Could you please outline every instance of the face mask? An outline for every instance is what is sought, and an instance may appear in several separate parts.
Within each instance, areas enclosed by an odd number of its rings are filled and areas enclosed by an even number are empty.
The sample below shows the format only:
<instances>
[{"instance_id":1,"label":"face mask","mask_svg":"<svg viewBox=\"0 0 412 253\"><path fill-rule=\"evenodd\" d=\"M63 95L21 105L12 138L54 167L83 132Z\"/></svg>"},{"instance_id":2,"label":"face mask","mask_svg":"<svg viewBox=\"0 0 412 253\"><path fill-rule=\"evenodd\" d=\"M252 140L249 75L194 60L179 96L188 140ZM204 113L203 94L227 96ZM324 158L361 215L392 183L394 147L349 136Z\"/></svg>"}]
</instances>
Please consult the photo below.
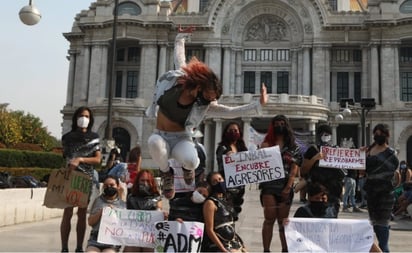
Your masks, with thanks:
<instances>
[{"instance_id":1,"label":"face mask","mask_svg":"<svg viewBox=\"0 0 412 253\"><path fill-rule=\"evenodd\" d=\"M324 212L327 207L327 203L322 201L311 201L310 204L311 210L315 213L319 214Z\"/></svg>"},{"instance_id":2,"label":"face mask","mask_svg":"<svg viewBox=\"0 0 412 253\"><path fill-rule=\"evenodd\" d=\"M386 141L386 136L376 135L374 137L374 141L379 145L383 145Z\"/></svg>"},{"instance_id":3,"label":"face mask","mask_svg":"<svg viewBox=\"0 0 412 253\"><path fill-rule=\"evenodd\" d=\"M239 138L240 140L240 133L238 132L226 132L225 135L225 137L228 141L233 142L238 140Z\"/></svg>"},{"instance_id":4,"label":"face mask","mask_svg":"<svg viewBox=\"0 0 412 253\"><path fill-rule=\"evenodd\" d=\"M198 191L194 191L192 194L192 201L197 204L200 204L204 202L206 198L200 193Z\"/></svg>"},{"instance_id":5,"label":"face mask","mask_svg":"<svg viewBox=\"0 0 412 253\"><path fill-rule=\"evenodd\" d=\"M198 92L197 98L196 100L198 105L201 106L205 105L209 105L211 101L208 100L204 98L202 92Z\"/></svg>"},{"instance_id":6,"label":"face mask","mask_svg":"<svg viewBox=\"0 0 412 253\"><path fill-rule=\"evenodd\" d=\"M282 126L275 126L274 129L275 135L283 135L287 133L287 131L286 127Z\"/></svg>"},{"instance_id":7,"label":"face mask","mask_svg":"<svg viewBox=\"0 0 412 253\"><path fill-rule=\"evenodd\" d=\"M79 117L77 120L77 126L80 128L87 128L89 124L89 118L85 117Z\"/></svg>"},{"instance_id":8,"label":"face mask","mask_svg":"<svg viewBox=\"0 0 412 253\"><path fill-rule=\"evenodd\" d=\"M212 191L215 193L225 193L226 191L226 185L224 181L222 182L220 182L212 186Z\"/></svg>"},{"instance_id":9,"label":"face mask","mask_svg":"<svg viewBox=\"0 0 412 253\"><path fill-rule=\"evenodd\" d=\"M103 192L105 196L112 197L117 194L117 188L112 187L109 187L105 188Z\"/></svg>"},{"instance_id":10,"label":"face mask","mask_svg":"<svg viewBox=\"0 0 412 253\"><path fill-rule=\"evenodd\" d=\"M145 195L146 196L150 195L150 186L145 184L140 184L138 185L139 191L139 192L141 195Z\"/></svg>"},{"instance_id":11,"label":"face mask","mask_svg":"<svg viewBox=\"0 0 412 253\"><path fill-rule=\"evenodd\" d=\"M406 164L403 164L399 167L404 170L405 169L407 168Z\"/></svg>"},{"instance_id":12,"label":"face mask","mask_svg":"<svg viewBox=\"0 0 412 253\"><path fill-rule=\"evenodd\" d=\"M321 136L321 140L323 143L327 143L331 141L331 135L323 135Z\"/></svg>"}]
</instances>

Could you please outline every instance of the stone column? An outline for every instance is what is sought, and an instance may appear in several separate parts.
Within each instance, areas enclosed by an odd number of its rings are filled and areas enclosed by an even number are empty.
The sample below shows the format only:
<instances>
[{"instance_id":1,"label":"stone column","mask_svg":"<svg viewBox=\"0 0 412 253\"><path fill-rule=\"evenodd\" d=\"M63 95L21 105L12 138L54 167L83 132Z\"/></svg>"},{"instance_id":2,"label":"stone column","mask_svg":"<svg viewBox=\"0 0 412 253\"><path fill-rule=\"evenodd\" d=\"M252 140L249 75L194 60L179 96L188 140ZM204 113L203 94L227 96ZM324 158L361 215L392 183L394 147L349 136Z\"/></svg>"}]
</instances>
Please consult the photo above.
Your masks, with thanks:
<instances>
[{"instance_id":1,"label":"stone column","mask_svg":"<svg viewBox=\"0 0 412 253\"><path fill-rule=\"evenodd\" d=\"M204 120L204 133L203 144L205 148L207 154L206 157L206 168L205 175L212 171L213 161L214 160L212 155L210 155L212 151L211 151L213 148L211 137L212 132L211 127L211 126L213 123L211 120L207 119L208 120Z\"/></svg>"},{"instance_id":2,"label":"stone column","mask_svg":"<svg viewBox=\"0 0 412 253\"><path fill-rule=\"evenodd\" d=\"M79 89L75 89L75 93L79 93L77 95L80 99L80 101L84 101L87 100L90 83L90 76L92 72L93 74L93 69L91 68L93 61L94 60L90 58L93 57L93 51L92 53L89 51L95 49L95 45L91 45L87 44L83 46L83 56L80 75L81 80ZM80 73L75 73L78 74Z\"/></svg>"},{"instance_id":3,"label":"stone column","mask_svg":"<svg viewBox=\"0 0 412 253\"><path fill-rule=\"evenodd\" d=\"M236 74L235 76L236 66L236 51L232 48L231 47L230 56L231 54L230 61L230 73L229 94L236 94L235 84L236 80Z\"/></svg>"},{"instance_id":4,"label":"stone column","mask_svg":"<svg viewBox=\"0 0 412 253\"><path fill-rule=\"evenodd\" d=\"M243 92L242 83L242 61L242 53L241 49L237 49L236 51L236 55L235 72L235 94L240 94Z\"/></svg>"},{"instance_id":5,"label":"stone column","mask_svg":"<svg viewBox=\"0 0 412 253\"><path fill-rule=\"evenodd\" d=\"M291 58L291 74L290 72L291 81L290 79L291 88L290 90L291 94L299 94L298 89L299 84L298 81L298 50L296 49L292 49L290 50Z\"/></svg>"},{"instance_id":6,"label":"stone column","mask_svg":"<svg viewBox=\"0 0 412 253\"><path fill-rule=\"evenodd\" d=\"M216 148L218 143L220 142L222 133L222 120L220 119L213 119L215 123L215 138L214 142L213 147ZM213 156L212 154L213 160L213 167L217 169L217 162L215 158L215 153L213 150Z\"/></svg>"},{"instance_id":7,"label":"stone column","mask_svg":"<svg viewBox=\"0 0 412 253\"><path fill-rule=\"evenodd\" d=\"M393 41L388 41L381 45L381 58L380 56L381 63L381 87L382 102L381 100L382 105L391 106L399 100L396 100L398 91L393 87L398 87L396 81L400 79L398 78L399 74L399 70L396 67L398 59L396 55L395 51L397 51L397 43Z\"/></svg>"},{"instance_id":8,"label":"stone column","mask_svg":"<svg viewBox=\"0 0 412 253\"><path fill-rule=\"evenodd\" d=\"M332 141L333 145L338 145L337 138L337 130L338 124L332 124L330 125L332 129Z\"/></svg>"},{"instance_id":9,"label":"stone column","mask_svg":"<svg viewBox=\"0 0 412 253\"><path fill-rule=\"evenodd\" d=\"M221 56L221 45L219 44L207 44L203 46L206 48L206 62L210 68L214 71L219 78L223 77L222 76L221 71L222 62L221 61L222 57Z\"/></svg>"},{"instance_id":10,"label":"stone column","mask_svg":"<svg viewBox=\"0 0 412 253\"><path fill-rule=\"evenodd\" d=\"M255 74L255 94L260 94L261 82L261 71L256 71Z\"/></svg>"},{"instance_id":11,"label":"stone column","mask_svg":"<svg viewBox=\"0 0 412 253\"><path fill-rule=\"evenodd\" d=\"M329 45L317 45L313 49L313 57L312 61L313 71L312 69L313 77L312 89L309 94L315 94L320 97L325 98L329 98L330 101L329 95L328 91L330 90L330 67L329 60L330 62L329 51Z\"/></svg>"},{"instance_id":12,"label":"stone column","mask_svg":"<svg viewBox=\"0 0 412 253\"><path fill-rule=\"evenodd\" d=\"M139 97L152 98L157 75L156 70L157 70L156 65L157 67L158 58L156 42L152 41L141 41L140 44L142 45L141 50L141 61L140 63L141 67L139 72L139 76L138 95Z\"/></svg>"},{"instance_id":13,"label":"stone column","mask_svg":"<svg viewBox=\"0 0 412 253\"><path fill-rule=\"evenodd\" d=\"M242 117L243 125L243 138L245 142L246 147L249 149L250 144L251 146L250 139L250 129L251 123L250 125L251 119L250 117Z\"/></svg>"},{"instance_id":14,"label":"stone column","mask_svg":"<svg viewBox=\"0 0 412 253\"><path fill-rule=\"evenodd\" d=\"M375 100L378 104L380 103L379 98L379 68L378 51L377 46L376 44L372 44L370 50L371 57L370 58L370 92L371 97L375 98Z\"/></svg>"},{"instance_id":15,"label":"stone column","mask_svg":"<svg viewBox=\"0 0 412 253\"><path fill-rule=\"evenodd\" d=\"M231 74L231 69L230 71L231 65L231 49L228 47L224 47L224 55L223 66L222 81L223 91L223 95L227 95L230 94L230 86L231 80L230 82Z\"/></svg>"},{"instance_id":16,"label":"stone column","mask_svg":"<svg viewBox=\"0 0 412 253\"><path fill-rule=\"evenodd\" d=\"M100 87L98 95L98 97L105 97L106 91L106 85L108 82L108 75L109 71L108 66L109 61L108 60L109 44L103 44L101 50L102 55L101 66L102 71Z\"/></svg>"},{"instance_id":17,"label":"stone column","mask_svg":"<svg viewBox=\"0 0 412 253\"><path fill-rule=\"evenodd\" d=\"M158 73L158 77L166 72L166 61L167 59L166 52L167 54L166 45L167 44L163 43L161 44L160 44L159 61Z\"/></svg>"},{"instance_id":18,"label":"stone column","mask_svg":"<svg viewBox=\"0 0 412 253\"><path fill-rule=\"evenodd\" d=\"M99 43L95 43L92 47L91 53L90 70L88 77L89 82L87 98L89 104L94 104L99 96L101 86L105 86L106 82L107 65L107 51L102 49L108 46L100 43ZM111 80L108 81L110 86ZM115 73L113 73L114 78L115 77ZM85 69L88 66L84 66ZM104 53L106 53L104 58ZM105 60L105 62L102 61Z\"/></svg>"},{"instance_id":19,"label":"stone column","mask_svg":"<svg viewBox=\"0 0 412 253\"><path fill-rule=\"evenodd\" d=\"M309 46L305 46L303 49L303 81L302 86L303 90L302 91L302 95L310 95L310 86L311 82L310 69L310 50Z\"/></svg>"},{"instance_id":20,"label":"stone column","mask_svg":"<svg viewBox=\"0 0 412 253\"><path fill-rule=\"evenodd\" d=\"M79 53L75 50L70 50L68 51L70 59L69 67L68 82L66 100L66 105L71 106L73 105L73 95L75 83L74 81L75 75L75 69L77 58L77 54Z\"/></svg>"},{"instance_id":21,"label":"stone column","mask_svg":"<svg viewBox=\"0 0 412 253\"><path fill-rule=\"evenodd\" d=\"M370 93L368 85L368 74L369 70L368 65L369 65L368 52L368 48L365 46L363 46L362 49L362 65L361 84L361 97L370 97Z\"/></svg>"}]
</instances>

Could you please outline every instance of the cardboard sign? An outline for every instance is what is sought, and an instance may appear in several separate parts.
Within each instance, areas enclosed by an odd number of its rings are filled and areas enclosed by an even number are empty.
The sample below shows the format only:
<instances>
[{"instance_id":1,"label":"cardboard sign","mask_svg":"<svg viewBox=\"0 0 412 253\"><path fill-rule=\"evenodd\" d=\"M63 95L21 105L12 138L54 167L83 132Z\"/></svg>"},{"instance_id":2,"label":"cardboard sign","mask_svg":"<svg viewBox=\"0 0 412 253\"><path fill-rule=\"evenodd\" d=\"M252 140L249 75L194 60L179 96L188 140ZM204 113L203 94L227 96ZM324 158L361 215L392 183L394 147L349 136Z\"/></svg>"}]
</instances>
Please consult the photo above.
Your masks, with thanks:
<instances>
[{"instance_id":1,"label":"cardboard sign","mask_svg":"<svg viewBox=\"0 0 412 253\"><path fill-rule=\"evenodd\" d=\"M284 178L285 174L279 146L272 147L257 149L259 150L238 152L231 155L223 155L223 162L225 173L225 181L228 188L274 180Z\"/></svg>"},{"instance_id":2,"label":"cardboard sign","mask_svg":"<svg viewBox=\"0 0 412 253\"><path fill-rule=\"evenodd\" d=\"M82 172L74 170L73 172L68 169L60 169L58 170L53 170L50 175L46 192L44 200L44 205L49 208L56 208L77 207L85 208L88 204L88 200L92 189L92 178L88 175Z\"/></svg>"},{"instance_id":3,"label":"cardboard sign","mask_svg":"<svg viewBox=\"0 0 412 253\"><path fill-rule=\"evenodd\" d=\"M158 222L156 225L157 234L156 235L156 241L155 252L200 252L204 230L204 224L200 222L187 222L167 221L162 222Z\"/></svg>"},{"instance_id":4,"label":"cardboard sign","mask_svg":"<svg viewBox=\"0 0 412 253\"><path fill-rule=\"evenodd\" d=\"M366 157L365 152L359 149L339 148L335 148L326 146L322 146L320 151L326 155L324 159L319 160L319 166L324 167L340 169L354 169L361 170L359 169L365 170Z\"/></svg>"},{"instance_id":5,"label":"cardboard sign","mask_svg":"<svg viewBox=\"0 0 412 253\"><path fill-rule=\"evenodd\" d=\"M155 224L160 221L164 220L163 212L159 211L132 210L124 209L120 209L105 207L103 210L98 236L98 242L113 245L122 245L154 248L155 244Z\"/></svg>"},{"instance_id":6,"label":"cardboard sign","mask_svg":"<svg viewBox=\"0 0 412 253\"><path fill-rule=\"evenodd\" d=\"M348 219L336 219L314 218L289 218L289 222L285 227L285 234L289 252L369 252L373 242L374 242L374 234L373 229L368 220Z\"/></svg>"}]
</instances>

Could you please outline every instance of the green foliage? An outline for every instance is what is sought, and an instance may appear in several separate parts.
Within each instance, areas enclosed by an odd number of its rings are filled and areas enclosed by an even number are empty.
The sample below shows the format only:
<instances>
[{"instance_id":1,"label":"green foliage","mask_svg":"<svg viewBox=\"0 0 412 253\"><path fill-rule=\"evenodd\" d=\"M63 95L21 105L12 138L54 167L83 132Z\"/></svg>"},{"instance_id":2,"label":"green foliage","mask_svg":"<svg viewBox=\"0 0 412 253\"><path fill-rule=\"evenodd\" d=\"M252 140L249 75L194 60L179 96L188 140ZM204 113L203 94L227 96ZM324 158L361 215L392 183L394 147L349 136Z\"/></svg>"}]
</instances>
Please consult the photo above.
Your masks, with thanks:
<instances>
[{"instance_id":1,"label":"green foliage","mask_svg":"<svg viewBox=\"0 0 412 253\"><path fill-rule=\"evenodd\" d=\"M65 165L65 161L61 154L50 152L40 152L26 151L6 149L0 149L0 167L29 167L52 168L60 168Z\"/></svg>"},{"instance_id":2,"label":"green foliage","mask_svg":"<svg viewBox=\"0 0 412 253\"><path fill-rule=\"evenodd\" d=\"M43 150L50 151L54 146L59 145L59 141L48 132L46 127L43 126L43 122L37 117L29 113L26 113L22 111L15 111L7 110L7 104L0 104L0 143L4 144L9 148L13 147L19 143L38 144Z\"/></svg>"}]
</instances>

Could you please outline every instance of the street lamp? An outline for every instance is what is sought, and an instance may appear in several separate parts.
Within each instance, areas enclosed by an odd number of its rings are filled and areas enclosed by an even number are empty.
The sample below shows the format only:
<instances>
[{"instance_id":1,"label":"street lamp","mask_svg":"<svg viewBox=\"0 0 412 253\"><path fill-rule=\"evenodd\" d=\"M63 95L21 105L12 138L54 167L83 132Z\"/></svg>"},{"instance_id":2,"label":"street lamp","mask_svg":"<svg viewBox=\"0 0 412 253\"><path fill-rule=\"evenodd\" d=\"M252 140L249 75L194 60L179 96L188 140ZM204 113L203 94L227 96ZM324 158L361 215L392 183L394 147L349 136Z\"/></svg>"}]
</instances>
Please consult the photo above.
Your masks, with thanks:
<instances>
[{"instance_id":1,"label":"street lamp","mask_svg":"<svg viewBox=\"0 0 412 253\"><path fill-rule=\"evenodd\" d=\"M20 10L19 15L21 22L27 25L33 25L37 24L40 20L41 19L41 15L39 11L36 7L32 5L32 0L29 0L29 5L25 6Z\"/></svg>"},{"instance_id":2,"label":"street lamp","mask_svg":"<svg viewBox=\"0 0 412 253\"><path fill-rule=\"evenodd\" d=\"M375 99L373 98L362 98L360 104L360 106L356 105L355 104L353 99L351 98L344 98L340 100L340 107L343 108L342 113L335 116L336 121L340 121L349 116L352 114L352 110L355 110L358 114L360 116L361 124L362 135L361 140L361 145L364 146L366 145L366 117L368 113L370 110L375 108L376 104Z\"/></svg>"}]
</instances>

